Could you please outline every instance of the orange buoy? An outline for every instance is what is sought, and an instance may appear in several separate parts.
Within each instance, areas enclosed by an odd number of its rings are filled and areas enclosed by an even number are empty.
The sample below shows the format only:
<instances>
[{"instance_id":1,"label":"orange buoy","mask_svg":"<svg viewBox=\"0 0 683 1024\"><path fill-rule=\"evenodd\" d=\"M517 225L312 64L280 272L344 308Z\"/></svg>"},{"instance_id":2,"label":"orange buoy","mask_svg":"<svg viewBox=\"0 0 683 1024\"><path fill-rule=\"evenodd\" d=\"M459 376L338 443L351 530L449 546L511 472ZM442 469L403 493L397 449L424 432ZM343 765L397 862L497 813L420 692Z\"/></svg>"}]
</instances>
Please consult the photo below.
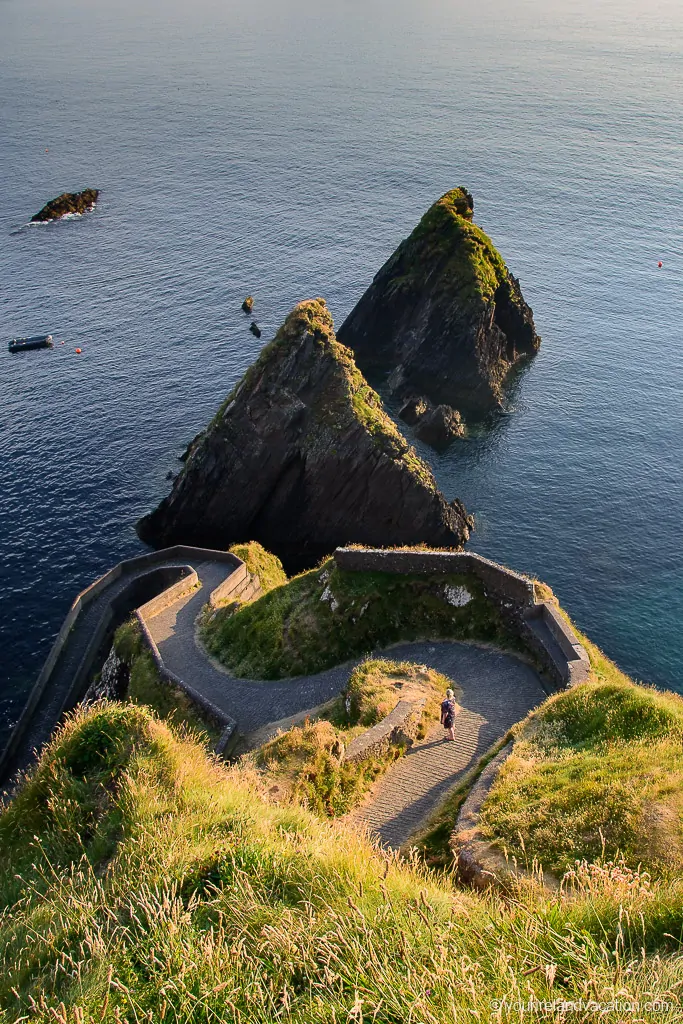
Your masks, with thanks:
<instances>
[{"instance_id":1,"label":"orange buoy","mask_svg":"<svg viewBox=\"0 0 683 1024\"><path fill-rule=\"evenodd\" d=\"M663 262L661 261L658 262L658 267L661 268L663 267Z\"/></svg>"},{"instance_id":2,"label":"orange buoy","mask_svg":"<svg viewBox=\"0 0 683 1024\"><path fill-rule=\"evenodd\" d=\"M76 354L80 354L82 353L82 349L79 347L75 349Z\"/></svg>"}]
</instances>

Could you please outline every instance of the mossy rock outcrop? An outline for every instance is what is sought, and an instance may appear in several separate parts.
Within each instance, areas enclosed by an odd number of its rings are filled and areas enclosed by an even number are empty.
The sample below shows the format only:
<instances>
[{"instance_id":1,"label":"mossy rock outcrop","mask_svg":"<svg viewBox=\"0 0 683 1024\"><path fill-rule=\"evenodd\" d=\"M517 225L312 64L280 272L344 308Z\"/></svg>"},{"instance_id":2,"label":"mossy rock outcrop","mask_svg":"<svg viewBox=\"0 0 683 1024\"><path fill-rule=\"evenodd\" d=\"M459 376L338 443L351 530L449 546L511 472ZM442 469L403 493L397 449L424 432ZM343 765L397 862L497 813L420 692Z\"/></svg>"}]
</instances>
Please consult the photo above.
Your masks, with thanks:
<instances>
[{"instance_id":1,"label":"mossy rock outcrop","mask_svg":"<svg viewBox=\"0 0 683 1024\"><path fill-rule=\"evenodd\" d=\"M31 218L32 222L45 222L59 219L69 214L83 214L93 209L99 197L99 190L90 188L78 193L65 193L47 203L38 213Z\"/></svg>"},{"instance_id":2,"label":"mossy rock outcrop","mask_svg":"<svg viewBox=\"0 0 683 1024\"><path fill-rule=\"evenodd\" d=\"M427 212L415 229L385 264L340 329L339 340L352 349L362 373L387 372L390 389L404 399L416 394L425 396L435 406L448 405L470 418L479 416L503 406L505 378L517 362L536 353L540 344L531 309L523 299L520 287L488 236L473 221L473 198L465 188L457 188L443 195Z\"/></svg>"},{"instance_id":3,"label":"mossy rock outcrop","mask_svg":"<svg viewBox=\"0 0 683 1024\"><path fill-rule=\"evenodd\" d=\"M337 341L331 316L322 298L296 305L277 334L220 409L207 431L194 443L170 495L137 526L142 539L159 547L180 542L220 548L245 540L255 539L282 558L288 568L309 567L338 545L353 542L376 545L426 544L459 549L468 538L471 521L459 501L448 503L437 489L431 469L419 458L384 411L380 400L357 368L351 352Z\"/></svg>"}]
</instances>

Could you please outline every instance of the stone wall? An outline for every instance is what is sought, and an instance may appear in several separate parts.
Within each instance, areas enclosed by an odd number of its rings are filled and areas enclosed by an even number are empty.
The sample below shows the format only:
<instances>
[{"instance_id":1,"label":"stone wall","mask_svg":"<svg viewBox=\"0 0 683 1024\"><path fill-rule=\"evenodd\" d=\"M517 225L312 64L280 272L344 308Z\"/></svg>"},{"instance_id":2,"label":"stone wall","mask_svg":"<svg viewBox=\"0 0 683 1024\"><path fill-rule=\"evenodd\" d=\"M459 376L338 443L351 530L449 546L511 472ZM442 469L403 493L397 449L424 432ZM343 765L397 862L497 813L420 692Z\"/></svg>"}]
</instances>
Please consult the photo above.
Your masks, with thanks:
<instances>
[{"instance_id":1,"label":"stone wall","mask_svg":"<svg viewBox=\"0 0 683 1024\"><path fill-rule=\"evenodd\" d=\"M405 550L354 548L338 548L333 556L339 568L348 571L377 571L395 574L455 574L472 573L481 579L487 589L496 594L502 599L526 606L533 604L535 599L533 580L499 565L475 553L421 550Z\"/></svg>"},{"instance_id":2,"label":"stone wall","mask_svg":"<svg viewBox=\"0 0 683 1024\"><path fill-rule=\"evenodd\" d=\"M383 755L393 746L410 746L416 740L426 700L422 699L417 701L399 701L391 712L380 722L355 738L346 749L344 760L356 762Z\"/></svg>"},{"instance_id":3,"label":"stone wall","mask_svg":"<svg viewBox=\"0 0 683 1024\"><path fill-rule=\"evenodd\" d=\"M586 680L591 669L586 651L569 625L551 602L537 600L534 580L471 552L361 548L338 548L334 555L336 565L343 571L369 571L396 574L473 574L482 582L486 596L496 604L502 616L533 655L553 687L567 687Z\"/></svg>"}]
</instances>

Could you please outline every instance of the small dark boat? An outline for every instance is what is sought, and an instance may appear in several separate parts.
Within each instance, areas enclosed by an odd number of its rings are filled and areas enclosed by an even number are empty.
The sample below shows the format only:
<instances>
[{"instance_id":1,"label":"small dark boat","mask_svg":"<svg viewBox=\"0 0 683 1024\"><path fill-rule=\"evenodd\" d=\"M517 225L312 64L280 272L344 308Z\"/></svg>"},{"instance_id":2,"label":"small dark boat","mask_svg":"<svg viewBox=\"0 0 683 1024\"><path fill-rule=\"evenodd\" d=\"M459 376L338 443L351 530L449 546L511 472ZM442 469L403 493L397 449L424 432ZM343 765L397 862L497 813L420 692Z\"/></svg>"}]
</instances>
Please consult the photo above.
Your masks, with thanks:
<instances>
[{"instance_id":1,"label":"small dark boat","mask_svg":"<svg viewBox=\"0 0 683 1024\"><path fill-rule=\"evenodd\" d=\"M12 340L8 346L10 353L14 353L19 352L52 347L52 335L48 334L26 338L17 338Z\"/></svg>"}]
</instances>

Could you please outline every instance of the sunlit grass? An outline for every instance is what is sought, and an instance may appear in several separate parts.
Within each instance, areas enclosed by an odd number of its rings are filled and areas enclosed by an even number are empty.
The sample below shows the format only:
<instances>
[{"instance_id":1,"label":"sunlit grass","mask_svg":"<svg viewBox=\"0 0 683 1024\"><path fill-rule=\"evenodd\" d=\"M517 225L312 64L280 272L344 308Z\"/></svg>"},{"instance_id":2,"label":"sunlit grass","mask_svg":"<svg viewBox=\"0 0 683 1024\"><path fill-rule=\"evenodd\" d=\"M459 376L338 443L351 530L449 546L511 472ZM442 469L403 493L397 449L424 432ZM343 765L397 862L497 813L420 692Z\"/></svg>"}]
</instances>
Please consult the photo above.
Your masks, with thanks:
<instances>
[{"instance_id":1,"label":"sunlit grass","mask_svg":"<svg viewBox=\"0 0 683 1024\"><path fill-rule=\"evenodd\" d=\"M661 998L671 1006L656 1017L665 1024L679 1019L683 964L679 953L683 883L653 881L610 868L586 869L552 897L522 885L509 901L457 891L450 880L376 850L360 835L294 807L277 807L262 799L257 776L218 764L198 743L179 738L142 708L108 704L77 715L57 735L13 806L0 817L0 966L0 1006L6 1023L27 1017L39 1024L154 1021L312 1024L316 1022L379 1021L392 1024L521 1019L518 1013L494 1010L492 1000L571 999L597 1000ZM543 1009L529 1010L524 1020L561 1020ZM624 1014L608 1011L599 1019L615 1024Z\"/></svg>"}]
</instances>

